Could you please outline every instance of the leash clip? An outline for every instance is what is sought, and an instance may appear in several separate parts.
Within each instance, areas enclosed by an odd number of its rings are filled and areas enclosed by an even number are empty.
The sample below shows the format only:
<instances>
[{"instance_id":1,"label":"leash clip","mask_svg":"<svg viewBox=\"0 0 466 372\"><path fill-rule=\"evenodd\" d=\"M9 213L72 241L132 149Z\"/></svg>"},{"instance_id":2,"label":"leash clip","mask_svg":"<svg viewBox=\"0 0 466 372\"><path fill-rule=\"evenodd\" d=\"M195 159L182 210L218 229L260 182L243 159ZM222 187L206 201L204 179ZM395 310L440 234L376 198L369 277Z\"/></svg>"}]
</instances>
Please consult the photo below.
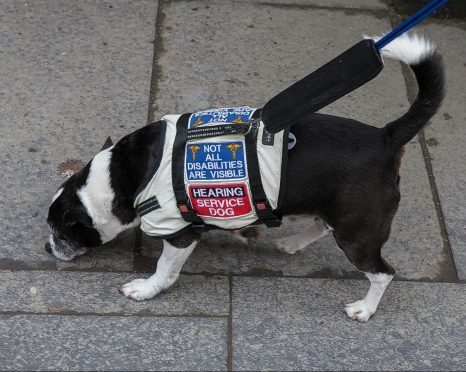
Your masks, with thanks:
<instances>
[{"instance_id":1,"label":"leash clip","mask_svg":"<svg viewBox=\"0 0 466 372\"><path fill-rule=\"evenodd\" d=\"M247 123L248 126L249 124L249 127L244 136L247 136L252 130L257 131L260 125L260 118L255 118L253 119L249 119Z\"/></svg>"}]
</instances>

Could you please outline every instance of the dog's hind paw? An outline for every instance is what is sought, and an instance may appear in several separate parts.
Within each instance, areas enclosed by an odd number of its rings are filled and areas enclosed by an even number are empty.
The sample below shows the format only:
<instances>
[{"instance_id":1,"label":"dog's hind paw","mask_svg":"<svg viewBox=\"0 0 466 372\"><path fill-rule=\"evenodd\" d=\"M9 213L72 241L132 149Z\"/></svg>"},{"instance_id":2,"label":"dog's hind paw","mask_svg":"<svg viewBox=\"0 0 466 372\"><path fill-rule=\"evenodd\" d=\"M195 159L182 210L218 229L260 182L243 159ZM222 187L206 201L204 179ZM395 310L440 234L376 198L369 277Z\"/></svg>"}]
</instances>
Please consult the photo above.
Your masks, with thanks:
<instances>
[{"instance_id":1,"label":"dog's hind paw","mask_svg":"<svg viewBox=\"0 0 466 372\"><path fill-rule=\"evenodd\" d=\"M372 314L376 311L368 308L367 304L364 300L360 300L353 303L347 304L345 308L345 310L348 316L349 317L354 320L357 320L361 322L367 322Z\"/></svg>"},{"instance_id":2,"label":"dog's hind paw","mask_svg":"<svg viewBox=\"0 0 466 372\"><path fill-rule=\"evenodd\" d=\"M153 298L159 291L153 284L150 280L146 279L136 279L132 281L123 285L118 291L128 298L138 301L141 301Z\"/></svg>"},{"instance_id":3,"label":"dog's hind paw","mask_svg":"<svg viewBox=\"0 0 466 372\"><path fill-rule=\"evenodd\" d=\"M294 254L298 251L303 249L304 247L297 245L295 241L294 241L288 237L280 239L279 239L275 241L275 244L279 250L289 254Z\"/></svg>"}]
</instances>

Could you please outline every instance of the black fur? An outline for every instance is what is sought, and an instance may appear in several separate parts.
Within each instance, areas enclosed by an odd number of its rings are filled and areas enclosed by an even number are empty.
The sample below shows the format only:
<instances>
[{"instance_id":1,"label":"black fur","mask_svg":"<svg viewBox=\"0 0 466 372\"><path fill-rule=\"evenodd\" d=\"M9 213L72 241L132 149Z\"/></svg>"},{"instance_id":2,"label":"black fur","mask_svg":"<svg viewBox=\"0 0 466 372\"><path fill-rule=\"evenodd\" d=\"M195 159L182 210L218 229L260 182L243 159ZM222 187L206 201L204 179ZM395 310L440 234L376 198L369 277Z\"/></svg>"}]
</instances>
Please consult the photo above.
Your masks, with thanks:
<instances>
[{"instance_id":1,"label":"black fur","mask_svg":"<svg viewBox=\"0 0 466 372\"><path fill-rule=\"evenodd\" d=\"M114 144L110 136L106 139L106 140L101 149L101 151L105 150L105 149L109 148L114 145Z\"/></svg>"},{"instance_id":2,"label":"black fur","mask_svg":"<svg viewBox=\"0 0 466 372\"><path fill-rule=\"evenodd\" d=\"M137 190L148 176L150 176L155 163L159 162L161 156L160 149L163 145L164 139L162 135L163 128L160 122L156 122L140 129L124 137L117 143L112 151L112 160L110 166L111 186L115 193L115 199L113 203L113 212L120 220L124 224L128 224L134 220L137 216L135 209L133 207L133 199Z\"/></svg>"}]
</instances>

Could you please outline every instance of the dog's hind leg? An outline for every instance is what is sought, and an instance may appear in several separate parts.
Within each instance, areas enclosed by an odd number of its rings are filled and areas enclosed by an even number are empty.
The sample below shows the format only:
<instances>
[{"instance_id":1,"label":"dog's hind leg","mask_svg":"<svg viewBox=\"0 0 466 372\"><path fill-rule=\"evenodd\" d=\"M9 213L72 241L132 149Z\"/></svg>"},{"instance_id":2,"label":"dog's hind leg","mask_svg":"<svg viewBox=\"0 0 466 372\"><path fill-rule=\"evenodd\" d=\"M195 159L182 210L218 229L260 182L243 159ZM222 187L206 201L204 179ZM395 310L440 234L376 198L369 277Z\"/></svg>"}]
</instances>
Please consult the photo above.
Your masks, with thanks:
<instances>
[{"instance_id":1,"label":"dog's hind leg","mask_svg":"<svg viewBox=\"0 0 466 372\"><path fill-rule=\"evenodd\" d=\"M359 270L365 273L370 282L370 287L365 297L361 300L346 305L345 310L347 314L351 319L363 322L367 322L371 316L376 311L384 292L394 276L395 271L381 256L381 248L388 237L388 232L382 235L383 239L376 235L369 228L363 232L359 230L363 234L368 234L361 239L349 239L340 232L337 227L335 229L334 236L338 244L352 264Z\"/></svg>"},{"instance_id":2,"label":"dog's hind leg","mask_svg":"<svg viewBox=\"0 0 466 372\"><path fill-rule=\"evenodd\" d=\"M364 299L346 305L345 310L348 316L354 320L357 320L363 322L367 322L372 314L374 314L383 295L388 285L393 278L393 274L382 273L382 272L374 274L366 272L366 275L370 281L370 287Z\"/></svg>"},{"instance_id":3,"label":"dog's hind leg","mask_svg":"<svg viewBox=\"0 0 466 372\"><path fill-rule=\"evenodd\" d=\"M319 217L314 217L314 221L312 225L307 229L297 234L277 240L275 243L278 248L283 251L290 254L295 254L296 252L305 248L312 243L321 238L329 234L332 229L325 224Z\"/></svg>"},{"instance_id":4,"label":"dog's hind leg","mask_svg":"<svg viewBox=\"0 0 466 372\"><path fill-rule=\"evenodd\" d=\"M183 265L198 243L198 240L194 240L190 245L185 248L177 248L168 241L164 239L163 244L163 251L157 263L157 268L155 273L147 279L137 279L125 284L121 287L120 292L129 298L138 301L142 301L153 297L163 290L171 286L178 278Z\"/></svg>"}]
</instances>

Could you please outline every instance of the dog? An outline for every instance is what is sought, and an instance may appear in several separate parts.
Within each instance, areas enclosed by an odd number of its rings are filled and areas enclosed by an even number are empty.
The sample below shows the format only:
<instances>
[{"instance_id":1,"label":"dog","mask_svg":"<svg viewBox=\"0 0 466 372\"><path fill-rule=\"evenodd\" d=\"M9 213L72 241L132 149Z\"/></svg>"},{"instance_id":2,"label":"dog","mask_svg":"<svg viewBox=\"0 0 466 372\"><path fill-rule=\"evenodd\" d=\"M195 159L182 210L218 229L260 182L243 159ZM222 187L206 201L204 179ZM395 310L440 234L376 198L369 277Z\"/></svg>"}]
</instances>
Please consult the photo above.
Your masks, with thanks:
<instances>
[{"instance_id":1,"label":"dog","mask_svg":"<svg viewBox=\"0 0 466 372\"><path fill-rule=\"evenodd\" d=\"M441 57L429 41L415 34L397 39L382 50L382 55L402 62L410 66L415 75L419 88L418 96L407 113L382 128L377 128L351 119L315 113L304 117L291 128L298 141L288 155L287 180L280 216L302 215L315 216L312 226L299 234L279 241L278 246L290 254L304 248L310 243L330 233L352 264L366 275L370 282L370 288L363 299L347 305L345 311L351 319L366 322L376 310L383 294L396 272L381 256L381 249L389 236L391 224L400 200L399 181L399 169L405 145L418 133L439 108L444 96L444 70ZM70 260L85 253L89 247L99 246L113 239L121 232L139 225L140 221L133 204L133 195L146 177L149 169L162 145L161 125L149 125L126 136L113 146L106 148L95 156L83 169L66 180L53 197L47 220L51 233L45 248L60 260ZM163 252L158 261L155 273L147 279L137 279L123 285L120 290L125 297L139 301L150 299L176 281L185 262L199 242L200 233L193 229L183 229L183 234L163 240Z\"/></svg>"}]
</instances>

